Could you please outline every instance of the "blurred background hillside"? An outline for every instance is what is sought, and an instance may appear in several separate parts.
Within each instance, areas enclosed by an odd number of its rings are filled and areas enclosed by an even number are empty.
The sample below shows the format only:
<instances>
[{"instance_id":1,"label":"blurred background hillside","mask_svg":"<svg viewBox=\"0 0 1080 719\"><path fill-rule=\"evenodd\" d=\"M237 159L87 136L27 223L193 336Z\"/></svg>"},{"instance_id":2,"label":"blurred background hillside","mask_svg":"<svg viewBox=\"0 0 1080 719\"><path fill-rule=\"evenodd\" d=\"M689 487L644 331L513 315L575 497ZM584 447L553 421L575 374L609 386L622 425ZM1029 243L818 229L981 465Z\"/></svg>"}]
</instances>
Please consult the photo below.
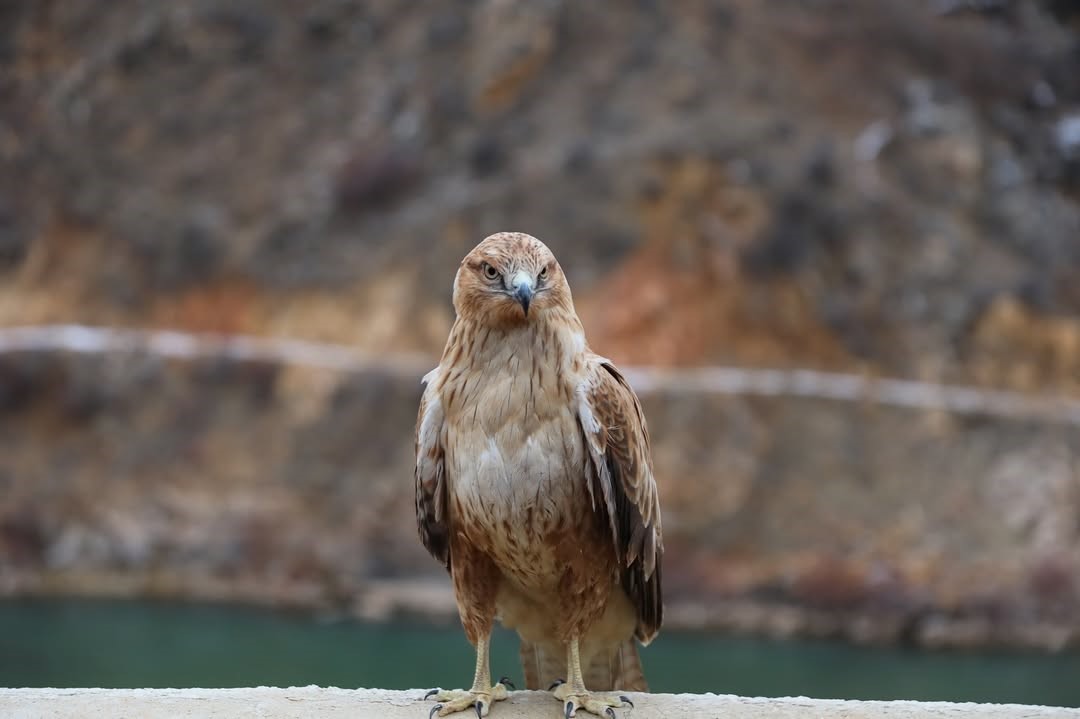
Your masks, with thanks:
<instances>
[{"instance_id":1,"label":"blurred background hillside","mask_svg":"<svg viewBox=\"0 0 1080 719\"><path fill-rule=\"evenodd\" d=\"M451 321L450 286L459 259L489 232L520 229L542 238L562 261L594 349L635 373L647 409L663 503L669 625L933 646L1064 647L1080 643L1080 2L1068 0L732 0L618 3L173 0L7 0L0 16L0 593L190 598L321 608L368 618L455 615L447 580L416 539L411 447L420 374L436 364ZM717 367L831 372L1011 392L1048 410L1017 413L936 405L934 387L920 406L741 391L740 386L647 382L657 370ZM98 335L56 330L52 346L20 341L13 328L61 324L215 335L184 358L185 338L138 335L99 353ZM265 337L267 351L238 359L226 337Z\"/></svg>"}]
</instances>

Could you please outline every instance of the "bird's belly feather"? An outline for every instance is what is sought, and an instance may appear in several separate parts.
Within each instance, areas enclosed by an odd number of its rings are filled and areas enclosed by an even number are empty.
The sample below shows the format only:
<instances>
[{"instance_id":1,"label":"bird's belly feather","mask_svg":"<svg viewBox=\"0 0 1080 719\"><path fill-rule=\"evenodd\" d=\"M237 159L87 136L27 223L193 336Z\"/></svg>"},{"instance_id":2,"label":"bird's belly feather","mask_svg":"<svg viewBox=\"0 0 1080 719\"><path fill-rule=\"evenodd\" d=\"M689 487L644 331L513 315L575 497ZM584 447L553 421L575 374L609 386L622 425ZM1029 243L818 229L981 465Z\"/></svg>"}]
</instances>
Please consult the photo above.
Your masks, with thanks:
<instances>
[{"instance_id":1,"label":"bird's belly feather","mask_svg":"<svg viewBox=\"0 0 1080 719\"><path fill-rule=\"evenodd\" d=\"M458 436L449 444L466 450L448 457L448 481L453 527L463 534L472 546L490 556L506 578L524 588L537 589L553 588L559 581L572 554L579 553L595 523L586 483L586 454L574 416L557 416L546 422L535 423L527 435L516 426L491 435L479 426L450 428Z\"/></svg>"}]
</instances>

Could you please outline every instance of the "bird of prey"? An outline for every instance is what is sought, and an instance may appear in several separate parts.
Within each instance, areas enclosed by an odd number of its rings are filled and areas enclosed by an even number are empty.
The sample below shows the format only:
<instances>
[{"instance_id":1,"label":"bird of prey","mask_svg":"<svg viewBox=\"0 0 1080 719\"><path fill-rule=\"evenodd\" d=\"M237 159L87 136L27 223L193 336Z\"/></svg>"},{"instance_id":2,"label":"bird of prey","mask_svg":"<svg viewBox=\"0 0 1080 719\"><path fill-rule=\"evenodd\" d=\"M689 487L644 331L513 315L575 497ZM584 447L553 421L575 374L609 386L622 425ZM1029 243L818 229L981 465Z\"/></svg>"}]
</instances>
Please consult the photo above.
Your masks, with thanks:
<instances>
[{"instance_id":1,"label":"bird of prey","mask_svg":"<svg viewBox=\"0 0 1080 719\"><path fill-rule=\"evenodd\" d=\"M439 365L426 376L416 427L416 509L420 536L427 550L449 570L464 631L477 652L473 686L467 691L431 691L439 717L472 708L480 718L508 694L504 681L492 684L487 654L494 619L519 632L526 688L552 690L567 718L581 710L615 718L614 707L633 703L618 691L647 691L634 638L647 645L662 624L661 561L663 551L660 512L646 424L638 398L613 363L589 350L563 271L548 247L529 234L499 233L487 237L464 258L457 271L452 294L456 317Z\"/></svg>"}]
</instances>

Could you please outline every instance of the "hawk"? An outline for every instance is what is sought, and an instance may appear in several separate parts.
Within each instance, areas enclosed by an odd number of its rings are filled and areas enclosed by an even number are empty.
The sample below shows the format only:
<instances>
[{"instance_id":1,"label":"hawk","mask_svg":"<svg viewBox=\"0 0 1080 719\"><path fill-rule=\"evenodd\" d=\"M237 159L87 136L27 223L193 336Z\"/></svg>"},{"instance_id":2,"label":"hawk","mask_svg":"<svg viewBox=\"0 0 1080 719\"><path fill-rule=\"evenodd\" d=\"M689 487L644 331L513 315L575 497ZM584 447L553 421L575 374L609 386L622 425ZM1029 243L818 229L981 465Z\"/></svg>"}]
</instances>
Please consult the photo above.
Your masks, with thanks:
<instances>
[{"instance_id":1,"label":"hawk","mask_svg":"<svg viewBox=\"0 0 1080 719\"><path fill-rule=\"evenodd\" d=\"M425 376L416 429L416 507L419 531L424 547L449 570L464 631L476 650L476 668L471 690L427 693L438 701L429 714L445 715L471 708L482 718L494 702L508 697L503 680L492 685L487 654L494 619L519 632L526 687L551 689L569 718L579 710L614 717L613 707L631 703L626 696L591 694L586 688L605 691L647 691L634 638L648 645L662 625L661 560L663 552L660 511L645 419L637 396L612 362L590 351L564 273L549 248L530 234L500 233L487 237L464 258L455 277L453 296L456 317L439 365Z\"/></svg>"}]
</instances>

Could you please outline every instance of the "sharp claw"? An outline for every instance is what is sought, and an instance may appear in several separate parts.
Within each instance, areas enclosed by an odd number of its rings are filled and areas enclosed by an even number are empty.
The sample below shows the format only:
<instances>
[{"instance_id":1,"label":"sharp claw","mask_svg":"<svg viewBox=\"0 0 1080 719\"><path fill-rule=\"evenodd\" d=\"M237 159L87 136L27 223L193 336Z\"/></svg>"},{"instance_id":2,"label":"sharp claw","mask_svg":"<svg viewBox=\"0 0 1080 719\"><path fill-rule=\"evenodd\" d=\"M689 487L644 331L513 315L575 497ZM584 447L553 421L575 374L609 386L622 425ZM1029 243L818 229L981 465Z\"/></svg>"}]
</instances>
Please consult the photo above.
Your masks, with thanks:
<instances>
[{"instance_id":1,"label":"sharp claw","mask_svg":"<svg viewBox=\"0 0 1080 719\"><path fill-rule=\"evenodd\" d=\"M604 713L613 719L616 719L616 715L614 711L611 707L607 707Z\"/></svg>"},{"instance_id":2,"label":"sharp claw","mask_svg":"<svg viewBox=\"0 0 1080 719\"><path fill-rule=\"evenodd\" d=\"M504 676L500 678L498 683L502 684L516 690L516 686L508 677Z\"/></svg>"},{"instance_id":3,"label":"sharp claw","mask_svg":"<svg viewBox=\"0 0 1080 719\"><path fill-rule=\"evenodd\" d=\"M423 699L426 700L432 696L439 693L440 690L436 688L429 691L424 695Z\"/></svg>"},{"instance_id":4,"label":"sharp claw","mask_svg":"<svg viewBox=\"0 0 1080 719\"><path fill-rule=\"evenodd\" d=\"M429 719L431 719L437 712L443 708L443 705L440 703L432 707L431 711L429 713Z\"/></svg>"},{"instance_id":5,"label":"sharp claw","mask_svg":"<svg viewBox=\"0 0 1080 719\"><path fill-rule=\"evenodd\" d=\"M550 685L547 691L552 691L557 687L565 683L565 680L558 679Z\"/></svg>"},{"instance_id":6,"label":"sharp claw","mask_svg":"<svg viewBox=\"0 0 1080 719\"><path fill-rule=\"evenodd\" d=\"M473 705L477 715L478 719L483 719L483 715L482 710L485 704L481 700L477 700Z\"/></svg>"},{"instance_id":7,"label":"sharp claw","mask_svg":"<svg viewBox=\"0 0 1080 719\"><path fill-rule=\"evenodd\" d=\"M634 708L634 704L628 697L624 695L620 695L620 699L623 703L627 704L632 708Z\"/></svg>"},{"instance_id":8,"label":"sharp claw","mask_svg":"<svg viewBox=\"0 0 1080 719\"><path fill-rule=\"evenodd\" d=\"M573 715L574 709L574 703L571 701L567 701L565 705L565 713L564 715L565 719L569 719Z\"/></svg>"}]
</instances>

